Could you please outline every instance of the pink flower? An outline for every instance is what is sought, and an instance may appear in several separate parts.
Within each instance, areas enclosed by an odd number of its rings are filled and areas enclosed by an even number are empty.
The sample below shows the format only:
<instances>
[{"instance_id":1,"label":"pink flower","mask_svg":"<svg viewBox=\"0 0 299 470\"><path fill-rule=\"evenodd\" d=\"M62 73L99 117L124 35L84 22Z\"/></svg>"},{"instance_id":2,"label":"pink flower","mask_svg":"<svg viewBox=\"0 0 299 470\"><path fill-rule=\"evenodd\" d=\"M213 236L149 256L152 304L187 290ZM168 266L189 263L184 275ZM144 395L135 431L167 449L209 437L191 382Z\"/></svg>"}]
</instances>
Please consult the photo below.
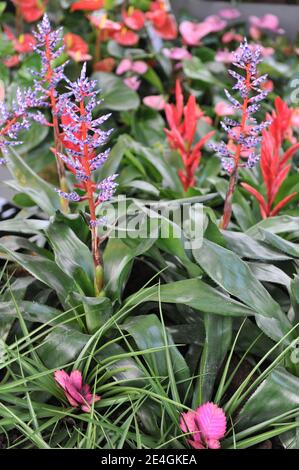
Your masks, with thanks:
<instances>
[{"instance_id":1,"label":"pink flower","mask_svg":"<svg viewBox=\"0 0 299 470\"><path fill-rule=\"evenodd\" d=\"M216 114L216 115L221 117L223 116L227 116L234 115L235 113L234 109L231 107L233 106L228 103L223 101L219 101L215 106L214 110Z\"/></svg>"},{"instance_id":2,"label":"pink flower","mask_svg":"<svg viewBox=\"0 0 299 470\"><path fill-rule=\"evenodd\" d=\"M227 26L227 22L216 15L211 15L206 18L204 22L208 24L210 27L211 28L211 32L217 32L221 31Z\"/></svg>"},{"instance_id":3,"label":"pink flower","mask_svg":"<svg viewBox=\"0 0 299 470\"><path fill-rule=\"evenodd\" d=\"M164 48L162 51L165 57L167 57L174 60L180 60L178 61L190 59L192 58L192 55L186 48L182 47L175 47L168 49L169 48Z\"/></svg>"},{"instance_id":4,"label":"pink flower","mask_svg":"<svg viewBox=\"0 0 299 470\"><path fill-rule=\"evenodd\" d=\"M131 77L125 78L123 81L125 85L134 91L136 91L139 89L141 82L136 75Z\"/></svg>"},{"instance_id":5,"label":"pink flower","mask_svg":"<svg viewBox=\"0 0 299 470\"><path fill-rule=\"evenodd\" d=\"M219 16L227 20L231 20L239 18L241 15L241 13L238 9L234 8L225 8L223 9L222 9L218 12Z\"/></svg>"},{"instance_id":6,"label":"pink flower","mask_svg":"<svg viewBox=\"0 0 299 470\"><path fill-rule=\"evenodd\" d=\"M220 449L220 444L219 440L224 437L226 430L226 418L223 410L213 403L207 402L194 411L190 411L186 413L182 413L180 420L180 427L183 432L193 434L189 436L188 442L194 449Z\"/></svg>"},{"instance_id":7,"label":"pink flower","mask_svg":"<svg viewBox=\"0 0 299 470\"><path fill-rule=\"evenodd\" d=\"M147 106L153 109L160 111L164 109L166 103L164 98L163 95L150 95L152 96L147 96L143 98L143 103Z\"/></svg>"},{"instance_id":8,"label":"pink flower","mask_svg":"<svg viewBox=\"0 0 299 470\"><path fill-rule=\"evenodd\" d=\"M200 44L201 39L212 32L211 24L205 22L201 23L194 23L190 21L184 21L180 24L179 29L183 39L186 44L192 46L196 46Z\"/></svg>"},{"instance_id":9,"label":"pink flower","mask_svg":"<svg viewBox=\"0 0 299 470\"><path fill-rule=\"evenodd\" d=\"M249 21L251 25L252 26L259 29L265 29L274 32L278 34L283 34L284 30L279 27L279 20L277 16L272 14L266 14L260 18L255 16L251 16L249 17Z\"/></svg>"},{"instance_id":10,"label":"pink flower","mask_svg":"<svg viewBox=\"0 0 299 470\"><path fill-rule=\"evenodd\" d=\"M299 126L299 108L294 108L292 111L291 123L292 127L297 128L298 130Z\"/></svg>"},{"instance_id":11,"label":"pink flower","mask_svg":"<svg viewBox=\"0 0 299 470\"><path fill-rule=\"evenodd\" d=\"M146 62L142 61L135 61L135 62L129 59L123 59L118 66L116 71L117 75L121 75L129 71L131 71L140 75L143 75L148 69Z\"/></svg>"},{"instance_id":12,"label":"pink flower","mask_svg":"<svg viewBox=\"0 0 299 470\"><path fill-rule=\"evenodd\" d=\"M256 41L260 39L262 34L260 30L259 28L258 30L258 28L254 26L250 26L249 28L249 32L252 39Z\"/></svg>"},{"instance_id":13,"label":"pink flower","mask_svg":"<svg viewBox=\"0 0 299 470\"><path fill-rule=\"evenodd\" d=\"M261 50L262 57L268 57L272 56L275 52L275 49L271 47L269 47L259 46Z\"/></svg>"},{"instance_id":14,"label":"pink flower","mask_svg":"<svg viewBox=\"0 0 299 470\"><path fill-rule=\"evenodd\" d=\"M244 39L242 35L237 33L233 30L231 31L229 31L223 34L222 39L222 43L227 44L233 41L235 41L239 43L243 41L243 39Z\"/></svg>"},{"instance_id":15,"label":"pink flower","mask_svg":"<svg viewBox=\"0 0 299 470\"><path fill-rule=\"evenodd\" d=\"M227 63L227 64L235 62L234 61L234 53L230 52L227 50L218 50L215 56L215 60L216 62Z\"/></svg>"},{"instance_id":16,"label":"pink flower","mask_svg":"<svg viewBox=\"0 0 299 470\"><path fill-rule=\"evenodd\" d=\"M82 375L79 370L73 370L69 375L63 370L57 370L54 374L55 381L57 382L64 391L66 397L71 405L76 408L81 408L82 411L87 412L91 412L91 405L102 398L91 393L90 386L87 384L83 384Z\"/></svg>"}]
</instances>

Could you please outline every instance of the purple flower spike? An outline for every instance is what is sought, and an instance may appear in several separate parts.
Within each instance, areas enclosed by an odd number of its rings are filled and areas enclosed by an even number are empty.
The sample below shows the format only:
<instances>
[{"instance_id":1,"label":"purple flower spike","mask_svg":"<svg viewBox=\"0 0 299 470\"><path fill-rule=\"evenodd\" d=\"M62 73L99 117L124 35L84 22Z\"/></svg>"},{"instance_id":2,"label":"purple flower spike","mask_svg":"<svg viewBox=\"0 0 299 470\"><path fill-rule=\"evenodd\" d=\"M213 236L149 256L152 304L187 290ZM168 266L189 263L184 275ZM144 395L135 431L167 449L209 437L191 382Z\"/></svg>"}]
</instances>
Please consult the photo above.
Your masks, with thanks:
<instances>
[{"instance_id":1,"label":"purple flower spike","mask_svg":"<svg viewBox=\"0 0 299 470\"><path fill-rule=\"evenodd\" d=\"M79 202L81 199L79 195L75 192L73 192L67 193L59 189L55 188L55 190L59 195L61 197L67 200L74 202Z\"/></svg>"},{"instance_id":2,"label":"purple flower spike","mask_svg":"<svg viewBox=\"0 0 299 470\"><path fill-rule=\"evenodd\" d=\"M232 153L224 142L220 144L211 144L210 146L218 155L221 159L223 169L231 174L236 166L245 166L252 168L259 161L259 156L254 150L260 143L261 139L260 134L269 124L268 120L257 125L253 115L260 109L260 103L267 97L268 92L257 88L267 79L267 75L257 77L257 66L261 60L261 52L260 48L249 45L246 40L240 46L235 55L234 65L241 71L239 73L233 70L229 70L229 74L236 80L236 84L231 88L238 91L241 99L239 102L229 91L225 90L226 97L237 111L242 113L242 118L240 123L236 120L227 118L220 124L227 134L230 141L235 143L236 147L236 152ZM241 163L241 159L246 159L245 163ZM248 156L249 150L253 151Z\"/></svg>"}]
</instances>

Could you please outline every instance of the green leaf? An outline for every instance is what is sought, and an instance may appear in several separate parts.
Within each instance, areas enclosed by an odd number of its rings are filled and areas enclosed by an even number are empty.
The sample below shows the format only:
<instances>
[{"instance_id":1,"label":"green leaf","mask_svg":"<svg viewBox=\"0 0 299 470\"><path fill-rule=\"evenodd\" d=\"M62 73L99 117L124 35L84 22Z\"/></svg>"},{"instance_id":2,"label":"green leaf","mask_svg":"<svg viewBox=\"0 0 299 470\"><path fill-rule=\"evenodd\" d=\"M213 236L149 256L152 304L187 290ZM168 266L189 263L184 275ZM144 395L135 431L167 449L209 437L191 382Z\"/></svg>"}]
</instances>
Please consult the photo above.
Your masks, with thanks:
<instances>
[{"instance_id":1,"label":"green leaf","mask_svg":"<svg viewBox=\"0 0 299 470\"><path fill-rule=\"evenodd\" d=\"M156 348L161 348L161 351L157 351L149 354L144 355L144 359L149 365L154 374L158 375L161 380L168 378L169 374L167 362L166 352L165 348L169 348L169 352L171 360L173 372L177 383L182 382L182 388L185 392L188 387L188 378L190 381L190 372L182 355L174 345L173 341L169 335L167 338L167 342L165 345L165 336L163 332L163 327L160 321L156 315L151 314L144 316L139 316L130 320L121 327L130 333L136 343L139 350L149 350Z\"/></svg>"},{"instance_id":2,"label":"green leaf","mask_svg":"<svg viewBox=\"0 0 299 470\"><path fill-rule=\"evenodd\" d=\"M3 238L0 241L0 249L9 255L11 259L19 264L27 271L42 282L50 287L65 301L69 293L73 291L74 287L74 283L71 277L67 276L57 265L56 263L40 255L29 255L16 252L8 247Z\"/></svg>"},{"instance_id":3,"label":"green leaf","mask_svg":"<svg viewBox=\"0 0 299 470\"><path fill-rule=\"evenodd\" d=\"M188 279L159 286L155 286L143 289L143 290L127 299L127 306L134 305L140 302L158 302L160 299L162 303L181 304L186 305L202 312L212 313L227 316L241 316L254 315L254 310L233 299L198 279Z\"/></svg>"},{"instance_id":4,"label":"green leaf","mask_svg":"<svg viewBox=\"0 0 299 470\"><path fill-rule=\"evenodd\" d=\"M135 258L148 250L153 244L155 240L148 238L149 239L139 241L138 246L132 248L127 245L120 239L114 238L110 238L105 249L103 259L104 257L104 274L106 281L105 290L109 295L109 297L120 300L121 295L132 268L133 263Z\"/></svg>"},{"instance_id":5,"label":"green leaf","mask_svg":"<svg viewBox=\"0 0 299 470\"><path fill-rule=\"evenodd\" d=\"M21 192L25 193L44 211L49 215L54 215L55 211L60 208L60 200L58 195L50 185L36 174L31 169L17 153L12 147L11 147L7 166L15 179L15 181L9 185Z\"/></svg>"},{"instance_id":6,"label":"green leaf","mask_svg":"<svg viewBox=\"0 0 299 470\"><path fill-rule=\"evenodd\" d=\"M299 397L298 393L299 379L289 373L281 367L280 367L275 370L262 382L254 393L253 393L244 406L238 416L238 420L236 424L236 431L245 430L252 426L263 422L280 415L288 411L295 409L299 407Z\"/></svg>"},{"instance_id":7,"label":"green leaf","mask_svg":"<svg viewBox=\"0 0 299 470\"><path fill-rule=\"evenodd\" d=\"M228 250L204 239L202 247L193 251L193 255L199 264L214 282L215 282L229 293L243 301L249 307L255 310L257 314L257 321L262 322L261 327L265 333L276 339L278 339L285 334L291 329L291 325L286 316L281 310L279 305L270 295L260 282L255 278L247 264L240 259L236 254ZM264 323L263 317L267 317L271 322L267 321L267 327ZM270 329L270 322L272 326Z\"/></svg>"},{"instance_id":8,"label":"green leaf","mask_svg":"<svg viewBox=\"0 0 299 470\"><path fill-rule=\"evenodd\" d=\"M218 372L224 360L230 346L232 335L232 318L216 315L211 315L209 314L204 316L205 331L206 333L205 341L200 363L199 377L196 391L195 392L192 407L195 408L201 404L211 400L215 382Z\"/></svg>"},{"instance_id":9,"label":"green leaf","mask_svg":"<svg viewBox=\"0 0 299 470\"><path fill-rule=\"evenodd\" d=\"M106 297L88 297L79 295L75 293L74 296L78 302L82 303L84 308L85 313L85 317L87 328L89 333L93 333L97 331L111 316L113 311L111 301Z\"/></svg>"},{"instance_id":10,"label":"green leaf","mask_svg":"<svg viewBox=\"0 0 299 470\"><path fill-rule=\"evenodd\" d=\"M215 78L209 70L208 70L206 65L197 57L193 56L191 60L187 60L183 61L183 66L184 72L188 78L198 80L206 84L211 85L215 85L219 86L223 89L223 84L219 80Z\"/></svg>"},{"instance_id":11,"label":"green leaf","mask_svg":"<svg viewBox=\"0 0 299 470\"><path fill-rule=\"evenodd\" d=\"M79 289L87 295L94 296L94 284L95 272L93 260L90 250L87 247L66 224L54 220L45 232L53 248L56 262L63 272L64 272L74 280Z\"/></svg>"},{"instance_id":12,"label":"green leaf","mask_svg":"<svg viewBox=\"0 0 299 470\"><path fill-rule=\"evenodd\" d=\"M269 232L266 230L260 229L260 235L259 239L264 242L277 249L283 252L288 254L289 256L297 258L299 257L299 244L296 244L288 241L274 234Z\"/></svg>"},{"instance_id":13,"label":"green leaf","mask_svg":"<svg viewBox=\"0 0 299 470\"><path fill-rule=\"evenodd\" d=\"M0 2L0 14L1 16L4 11L6 7L6 2Z\"/></svg>"},{"instance_id":14,"label":"green leaf","mask_svg":"<svg viewBox=\"0 0 299 470\"><path fill-rule=\"evenodd\" d=\"M239 257L260 260L287 260L291 258L283 254L279 251L271 249L264 244L245 234L244 233L228 231L223 231L222 233L226 241L227 247L228 248L236 253Z\"/></svg>"},{"instance_id":15,"label":"green leaf","mask_svg":"<svg viewBox=\"0 0 299 470\"><path fill-rule=\"evenodd\" d=\"M133 115L133 121L132 130L135 138L141 143L150 147L160 142L164 142L165 138L164 128L165 124L164 120L158 112L152 109L146 107L142 107Z\"/></svg>"},{"instance_id":16,"label":"green leaf","mask_svg":"<svg viewBox=\"0 0 299 470\"><path fill-rule=\"evenodd\" d=\"M64 325L65 326L58 326L53 329L46 338L44 342L38 350L39 356L44 363L49 369L63 367L76 360L83 348L90 339L90 336Z\"/></svg>"},{"instance_id":17,"label":"green leaf","mask_svg":"<svg viewBox=\"0 0 299 470\"><path fill-rule=\"evenodd\" d=\"M97 72L91 77L97 81L99 86L102 91L102 97L104 101L103 106L106 109L117 111L123 111L136 109L139 107L140 101L137 93L126 86L121 79L113 74L104 72Z\"/></svg>"}]
</instances>

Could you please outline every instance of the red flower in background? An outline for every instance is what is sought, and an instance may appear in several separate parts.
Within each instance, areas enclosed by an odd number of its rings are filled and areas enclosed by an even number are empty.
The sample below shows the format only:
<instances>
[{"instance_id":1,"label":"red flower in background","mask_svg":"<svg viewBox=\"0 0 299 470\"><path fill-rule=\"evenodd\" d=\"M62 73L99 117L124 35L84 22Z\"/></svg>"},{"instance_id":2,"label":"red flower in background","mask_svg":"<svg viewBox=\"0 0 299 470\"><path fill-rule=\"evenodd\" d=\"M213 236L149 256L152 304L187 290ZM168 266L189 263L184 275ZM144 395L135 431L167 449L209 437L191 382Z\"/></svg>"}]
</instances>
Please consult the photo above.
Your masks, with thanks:
<instances>
[{"instance_id":1,"label":"red flower in background","mask_svg":"<svg viewBox=\"0 0 299 470\"><path fill-rule=\"evenodd\" d=\"M181 87L179 80L176 80L176 104L166 104L165 107L166 118L170 129L165 129L166 134L171 148L177 150L180 154L184 168L184 170L179 170L178 174L181 180L185 192L195 184L195 174L201 159L201 150L204 144L211 138L215 131L211 131L206 135L197 143L193 145L196 133L197 123L202 116L198 111L195 97L191 94L187 103L184 107L184 100Z\"/></svg>"},{"instance_id":2,"label":"red flower in background","mask_svg":"<svg viewBox=\"0 0 299 470\"><path fill-rule=\"evenodd\" d=\"M86 11L92 11L101 9L104 5L104 0L83 0L75 2L71 5L71 11L85 10Z\"/></svg>"},{"instance_id":3,"label":"red flower in background","mask_svg":"<svg viewBox=\"0 0 299 470\"><path fill-rule=\"evenodd\" d=\"M86 61L91 59L92 58L90 54L89 55L88 45L81 36L71 33L67 33L64 37L64 41L66 48L66 52L71 58L77 62Z\"/></svg>"},{"instance_id":4,"label":"red flower in background","mask_svg":"<svg viewBox=\"0 0 299 470\"><path fill-rule=\"evenodd\" d=\"M94 71L112 72L114 70L116 63L115 59L111 57L107 57L107 58L101 60L95 63L93 69L94 67Z\"/></svg>"},{"instance_id":5,"label":"red flower in background","mask_svg":"<svg viewBox=\"0 0 299 470\"><path fill-rule=\"evenodd\" d=\"M268 131L264 130L262 135L261 154L261 158L260 162L262 174L266 191L266 198L256 189L246 183L240 184L257 199L262 217L265 218L277 215L282 208L295 197L298 193L295 192L285 197L275 205L275 200L278 193L290 170L291 166L290 161L299 148L299 143L294 144L282 154L283 142L291 137L291 123L293 112L281 98L277 97L275 101L275 110L272 114L272 121Z\"/></svg>"},{"instance_id":6,"label":"red flower in background","mask_svg":"<svg viewBox=\"0 0 299 470\"><path fill-rule=\"evenodd\" d=\"M128 11L124 10L122 11L122 15L125 25L129 28L133 30L140 30L144 27L145 21L145 16L143 12L141 10L133 8L134 7L129 7Z\"/></svg>"},{"instance_id":7,"label":"red flower in background","mask_svg":"<svg viewBox=\"0 0 299 470\"><path fill-rule=\"evenodd\" d=\"M177 24L175 19L173 15L169 14L166 9L165 3L162 1L153 1L150 6L150 11L146 13L146 17L152 24L155 30L159 37L166 40L171 40L177 38Z\"/></svg>"},{"instance_id":8,"label":"red flower in background","mask_svg":"<svg viewBox=\"0 0 299 470\"><path fill-rule=\"evenodd\" d=\"M4 25L3 28L5 34L10 41L12 41L15 51L19 53L29 53L33 51L36 43L36 41L33 35L29 34L22 34L18 37L16 37L11 29L6 25Z\"/></svg>"},{"instance_id":9,"label":"red flower in background","mask_svg":"<svg viewBox=\"0 0 299 470\"><path fill-rule=\"evenodd\" d=\"M116 32L113 36L114 40L119 44L125 46L132 46L137 44L139 40L139 36L134 32L128 29L123 25L121 28L121 30Z\"/></svg>"},{"instance_id":10,"label":"red flower in background","mask_svg":"<svg viewBox=\"0 0 299 470\"><path fill-rule=\"evenodd\" d=\"M20 14L25 21L29 23L36 21L44 14L46 6L48 0L13 0L13 2L16 6L17 7Z\"/></svg>"}]
</instances>

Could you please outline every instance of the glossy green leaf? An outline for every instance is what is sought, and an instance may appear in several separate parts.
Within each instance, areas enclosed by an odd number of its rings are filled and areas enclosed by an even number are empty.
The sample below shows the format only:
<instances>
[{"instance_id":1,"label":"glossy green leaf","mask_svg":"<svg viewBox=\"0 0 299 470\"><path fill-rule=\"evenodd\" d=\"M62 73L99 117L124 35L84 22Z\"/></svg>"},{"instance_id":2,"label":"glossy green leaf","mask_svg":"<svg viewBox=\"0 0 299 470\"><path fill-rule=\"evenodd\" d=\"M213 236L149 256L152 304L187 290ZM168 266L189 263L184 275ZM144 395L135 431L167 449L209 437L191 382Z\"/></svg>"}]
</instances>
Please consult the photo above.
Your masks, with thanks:
<instances>
[{"instance_id":1,"label":"glossy green leaf","mask_svg":"<svg viewBox=\"0 0 299 470\"><path fill-rule=\"evenodd\" d=\"M17 153L12 147L9 156L8 165L7 165L15 180L15 181L9 185L11 186L19 191L26 193L39 207L49 215L53 215L56 210L60 208L60 200L58 195L50 185L36 174L31 169Z\"/></svg>"},{"instance_id":2,"label":"glossy green leaf","mask_svg":"<svg viewBox=\"0 0 299 470\"><path fill-rule=\"evenodd\" d=\"M214 282L215 282L229 293L237 298L256 311L258 319L258 321L264 322L263 317L268 317L267 326L261 324L261 327L265 333L277 337L282 336L288 332L291 326L286 316L281 310L279 305L270 295L260 282L255 278L247 264L243 261L234 253L209 241L204 240L202 247L193 251L193 255L199 264ZM273 328L269 328L271 323Z\"/></svg>"},{"instance_id":3,"label":"glossy green leaf","mask_svg":"<svg viewBox=\"0 0 299 470\"><path fill-rule=\"evenodd\" d=\"M53 221L46 230L46 234L53 248L56 262L63 272L64 272L74 280L79 289L81 289L87 295L94 295L94 282L95 272L93 260L91 253L87 246L83 243L67 225L57 221Z\"/></svg>"},{"instance_id":4,"label":"glossy green leaf","mask_svg":"<svg viewBox=\"0 0 299 470\"><path fill-rule=\"evenodd\" d=\"M97 72L93 74L92 78L97 81L99 87L102 91L102 97L104 101L103 107L106 109L117 111L121 111L132 110L138 108L140 102L138 94L132 90L123 83L122 79L118 77L113 74L104 72Z\"/></svg>"},{"instance_id":5,"label":"glossy green leaf","mask_svg":"<svg viewBox=\"0 0 299 470\"><path fill-rule=\"evenodd\" d=\"M190 279L188 280L178 281L159 286L155 286L144 289L137 295L132 296L127 299L127 305L133 305L140 302L158 302L160 299L162 303L181 304L186 305L202 312L213 313L226 316L241 316L254 315L254 310L241 303L198 279Z\"/></svg>"}]
</instances>

